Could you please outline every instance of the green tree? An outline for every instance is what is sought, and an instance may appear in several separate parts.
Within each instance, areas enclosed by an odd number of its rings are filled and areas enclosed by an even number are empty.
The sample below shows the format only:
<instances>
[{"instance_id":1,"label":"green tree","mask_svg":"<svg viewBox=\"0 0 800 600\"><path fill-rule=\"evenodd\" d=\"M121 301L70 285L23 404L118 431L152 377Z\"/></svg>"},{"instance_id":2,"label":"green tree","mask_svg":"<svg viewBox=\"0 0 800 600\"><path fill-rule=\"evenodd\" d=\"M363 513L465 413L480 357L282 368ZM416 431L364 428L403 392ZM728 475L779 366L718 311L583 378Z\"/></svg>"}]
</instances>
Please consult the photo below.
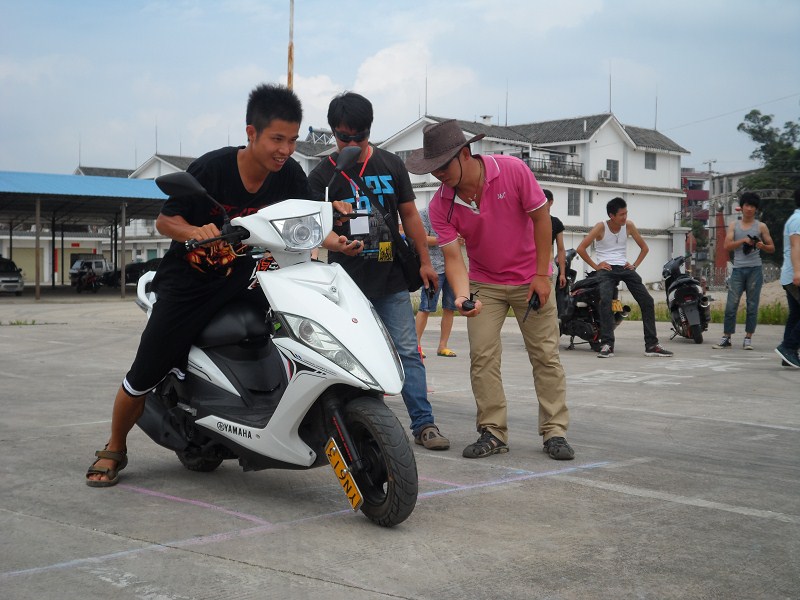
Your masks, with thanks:
<instances>
[{"instance_id":1,"label":"green tree","mask_svg":"<svg viewBox=\"0 0 800 600\"><path fill-rule=\"evenodd\" d=\"M770 115L763 115L759 110L752 110L744 117L744 121L736 128L750 137L759 146L751 155L752 159L760 161L764 166L758 173L742 179L740 183L740 191L756 191L762 198L760 219L768 226L776 245L776 252L772 255L765 255L765 259L780 263L782 259L783 246L782 231L785 221L795 208L792 195L794 189L800 188L800 122L786 122L781 130L771 125L774 118Z\"/></svg>"}]
</instances>

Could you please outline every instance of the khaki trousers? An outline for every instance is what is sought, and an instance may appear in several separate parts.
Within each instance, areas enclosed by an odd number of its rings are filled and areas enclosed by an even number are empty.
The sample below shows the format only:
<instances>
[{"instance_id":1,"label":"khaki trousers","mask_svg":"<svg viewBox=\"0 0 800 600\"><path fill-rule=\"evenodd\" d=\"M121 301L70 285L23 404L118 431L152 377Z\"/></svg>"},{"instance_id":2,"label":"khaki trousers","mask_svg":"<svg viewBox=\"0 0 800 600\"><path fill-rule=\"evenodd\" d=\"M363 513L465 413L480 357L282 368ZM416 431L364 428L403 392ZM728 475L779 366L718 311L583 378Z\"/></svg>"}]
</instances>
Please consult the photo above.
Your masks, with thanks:
<instances>
[{"instance_id":1,"label":"khaki trousers","mask_svg":"<svg viewBox=\"0 0 800 600\"><path fill-rule=\"evenodd\" d=\"M538 311L531 311L523 324L523 318L528 305L526 298L529 285L516 286L496 285L470 281L471 292L477 292L483 307L480 315L468 319L471 367L470 372L472 388L477 407L477 430L487 429L502 441L508 444L507 403L501 376L501 358L502 348L500 332L510 307L514 310L530 361L539 408L538 415L538 429L545 441L556 436L564 436L568 426L569 416L566 404L566 381L558 351L559 331L554 293L550 294L547 304Z\"/></svg>"}]
</instances>

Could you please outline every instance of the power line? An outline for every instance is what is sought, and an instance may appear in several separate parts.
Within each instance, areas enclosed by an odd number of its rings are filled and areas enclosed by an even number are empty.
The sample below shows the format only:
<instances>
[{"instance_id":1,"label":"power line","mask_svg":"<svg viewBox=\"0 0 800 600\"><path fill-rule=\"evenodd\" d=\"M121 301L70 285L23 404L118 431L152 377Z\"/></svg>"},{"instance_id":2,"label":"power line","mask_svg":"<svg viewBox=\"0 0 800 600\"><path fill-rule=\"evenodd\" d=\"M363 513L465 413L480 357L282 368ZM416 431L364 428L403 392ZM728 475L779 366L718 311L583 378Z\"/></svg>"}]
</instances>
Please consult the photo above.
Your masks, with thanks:
<instances>
[{"instance_id":1,"label":"power line","mask_svg":"<svg viewBox=\"0 0 800 600\"><path fill-rule=\"evenodd\" d=\"M733 110L725 113L691 122L681 125L665 129L662 131L669 131L717 119L739 113L772 103L800 96L800 93L795 93L783 97L767 101L754 105Z\"/></svg>"}]
</instances>

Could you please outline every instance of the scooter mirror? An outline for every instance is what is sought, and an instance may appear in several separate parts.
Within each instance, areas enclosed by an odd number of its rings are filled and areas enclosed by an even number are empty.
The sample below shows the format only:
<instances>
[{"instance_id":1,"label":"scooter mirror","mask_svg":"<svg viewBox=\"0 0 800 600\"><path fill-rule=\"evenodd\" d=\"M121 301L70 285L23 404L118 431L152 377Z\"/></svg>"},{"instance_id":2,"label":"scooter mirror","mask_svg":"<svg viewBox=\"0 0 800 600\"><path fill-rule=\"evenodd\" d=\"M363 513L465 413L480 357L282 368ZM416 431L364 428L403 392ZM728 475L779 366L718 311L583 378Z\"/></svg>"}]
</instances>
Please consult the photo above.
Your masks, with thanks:
<instances>
[{"instance_id":1,"label":"scooter mirror","mask_svg":"<svg viewBox=\"0 0 800 600\"><path fill-rule=\"evenodd\" d=\"M186 172L176 172L156 177L155 182L159 189L169 196L203 195L207 195L205 188L190 174Z\"/></svg>"},{"instance_id":2,"label":"scooter mirror","mask_svg":"<svg viewBox=\"0 0 800 600\"><path fill-rule=\"evenodd\" d=\"M357 159L361 152L361 148L357 146L347 146L341 150L336 161L335 171L337 173L346 169L356 162Z\"/></svg>"}]
</instances>

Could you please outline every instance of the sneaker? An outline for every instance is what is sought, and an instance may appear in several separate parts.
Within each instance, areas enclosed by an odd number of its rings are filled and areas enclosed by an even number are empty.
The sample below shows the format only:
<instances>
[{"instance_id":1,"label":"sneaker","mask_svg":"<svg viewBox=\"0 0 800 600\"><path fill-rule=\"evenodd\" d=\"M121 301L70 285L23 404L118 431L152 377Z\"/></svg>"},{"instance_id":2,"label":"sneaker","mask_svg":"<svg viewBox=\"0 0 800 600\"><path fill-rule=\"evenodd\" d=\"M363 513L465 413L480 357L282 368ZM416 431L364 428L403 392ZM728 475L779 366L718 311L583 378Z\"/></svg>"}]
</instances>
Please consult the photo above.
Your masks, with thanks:
<instances>
[{"instance_id":1,"label":"sneaker","mask_svg":"<svg viewBox=\"0 0 800 600\"><path fill-rule=\"evenodd\" d=\"M509 452L508 446L487 430L483 428L480 438L474 443L467 446L463 451L462 455L466 458L480 458L496 454Z\"/></svg>"},{"instance_id":2,"label":"sneaker","mask_svg":"<svg viewBox=\"0 0 800 600\"><path fill-rule=\"evenodd\" d=\"M559 460L570 460L574 459L575 453L564 437L553 437L544 442L543 451L549 455L552 459Z\"/></svg>"},{"instance_id":3,"label":"sneaker","mask_svg":"<svg viewBox=\"0 0 800 600\"><path fill-rule=\"evenodd\" d=\"M788 349L781 344L774 350L783 360L783 365L787 365L796 368L800 369L800 358L798 355L797 350Z\"/></svg>"},{"instance_id":4,"label":"sneaker","mask_svg":"<svg viewBox=\"0 0 800 600\"><path fill-rule=\"evenodd\" d=\"M711 347L714 349L728 349L732 347L731 338L726 336L723 336L718 344L715 344Z\"/></svg>"},{"instance_id":5,"label":"sneaker","mask_svg":"<svg viewBox=\"0 0 800 600\"><path fill-rule=\"evenodd\" d=\"M753 350L752 341L752 339L747 337L743 339L743 350Z\"/></svg>"},{"instance_id":6,"label":"sneaker","mask_svg":"<svg viewBox=\"0 0 800 600\"><path fill-rule=\"evenodd\" d=\"M613 347L608 344L603 344L597 356L599 358L607 358L614 357Z\"/></svg>"},{"instance_id":7,"label":"sneaker","mask_svg":"<svg viewBox=\"0 0 800 600\"><path fill-rule=\"evenodd\" d=\"M645 356L650 357L673 357L673 352L667 350L657 344L658 345L653 346L645 351Z\"/></svg>"},{"instance_id":8,"label":"sneaker","mask_svg":"<svg viewBox=\"0 0 800 600\"><path fill-rule=\"evenodd\" d=\"M415 436L415 443L431 450L445 450L449 449L450 445L449 439L442 435L436 425L431 424L423 427L418 436Z\"/></svg>"}]
</instances>

